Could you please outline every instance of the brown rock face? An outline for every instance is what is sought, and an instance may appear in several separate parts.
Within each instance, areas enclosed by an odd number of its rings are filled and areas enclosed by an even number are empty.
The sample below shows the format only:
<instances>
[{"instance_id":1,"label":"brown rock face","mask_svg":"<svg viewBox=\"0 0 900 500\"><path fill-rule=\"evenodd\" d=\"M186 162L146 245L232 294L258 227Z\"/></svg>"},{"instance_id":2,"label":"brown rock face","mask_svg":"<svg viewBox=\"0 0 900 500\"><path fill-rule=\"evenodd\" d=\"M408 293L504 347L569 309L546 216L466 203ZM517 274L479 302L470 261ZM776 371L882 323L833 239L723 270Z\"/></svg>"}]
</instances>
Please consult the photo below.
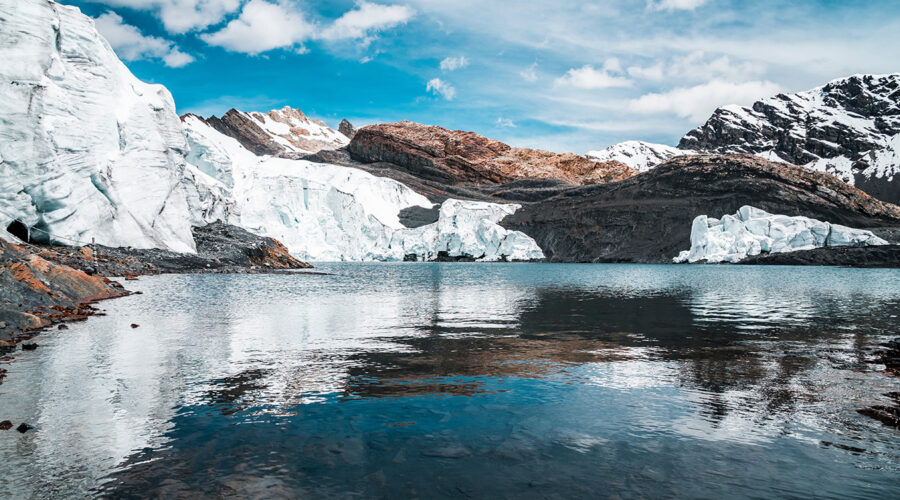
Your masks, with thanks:
<instances>
[{"instance_id":1,"label":"brown rock face","mask_svg":"<svg viewBox=\"0 0 900 500\"><path fill-rule=\"evenodd\" d=\"M576 184L592 184L617 181L635 175L636 171L618 162L598 163L571 153L558 154L546 151L511 147L504 143L469 132L448 130L441 127L423 125L407 121L394 123L373 125L358 129L347 150L353 159L365 163L387 162L416 176L426 179L456 184L504 183L519 180L553 180Z\"/></svg>"},{"instance_id":2,"label":"brown rock face","mask_svg":"<svg viewBox=\"0 0 900 500\"><path fill-rule=\"evenodd\" d=\"M502 222L505 227L522 231L534 238L550 260L590 262L609 261L642 262L667 262L679 252L690 247L690 232L692 220L699 215L719 216L736 212L742 205L752 205L774 214L800 215L857 228L900 227L900 207L877 200L829 175L792 165L769 162L754 156L726 155L679 156L648 172L616 183L565 189L555 196L528 204Z\"/></svg>"},{"instance_id":3,"label":"brown rock face","mask_svg":"<svg viewBox=\"0 0 900 500\"><path fill-rule=\"evenodd\" d=\"M103 277L89 275L73 268L51 262L23 247L0 240L0 321L13 327L4 329L0 334L12 335L13 330L20 331L45 326L52 321L82 319L91 313L89 302L121 296L127 294L121 286Z\"/></svg>"}]
</instances>

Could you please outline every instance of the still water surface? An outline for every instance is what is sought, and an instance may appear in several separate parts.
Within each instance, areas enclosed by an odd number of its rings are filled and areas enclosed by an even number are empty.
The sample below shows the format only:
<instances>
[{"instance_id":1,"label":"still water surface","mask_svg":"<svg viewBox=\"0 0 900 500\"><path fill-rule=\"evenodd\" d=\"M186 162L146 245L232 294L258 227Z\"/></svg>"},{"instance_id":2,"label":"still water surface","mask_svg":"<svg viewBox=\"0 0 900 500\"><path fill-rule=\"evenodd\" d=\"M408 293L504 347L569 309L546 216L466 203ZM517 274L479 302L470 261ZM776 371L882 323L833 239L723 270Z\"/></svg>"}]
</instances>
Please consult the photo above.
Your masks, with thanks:
<instances>
[{"instance_id":1,"label":"still water surface","mask_svg":"<svg viewBox=\"0 0 900 500\"><path fill-rule=\"evenodd\" d=\"M39 349L2 362L10 373L0 388L0 418L36 425L28 434L0 430L0 497L160 496L165 497L454 497L499 498L764 497L891 498L900 487L900 432L857 413L856 408L889 402L883 394L898 390L898 382L869 361L878 344L897 336L900 322L900 270L771 267L514 264L447 264L323 264L331 276L209 275L146 277L127 285L145 293L101 304L109 315L38 336Z\"/></svg>"}]
</instances>

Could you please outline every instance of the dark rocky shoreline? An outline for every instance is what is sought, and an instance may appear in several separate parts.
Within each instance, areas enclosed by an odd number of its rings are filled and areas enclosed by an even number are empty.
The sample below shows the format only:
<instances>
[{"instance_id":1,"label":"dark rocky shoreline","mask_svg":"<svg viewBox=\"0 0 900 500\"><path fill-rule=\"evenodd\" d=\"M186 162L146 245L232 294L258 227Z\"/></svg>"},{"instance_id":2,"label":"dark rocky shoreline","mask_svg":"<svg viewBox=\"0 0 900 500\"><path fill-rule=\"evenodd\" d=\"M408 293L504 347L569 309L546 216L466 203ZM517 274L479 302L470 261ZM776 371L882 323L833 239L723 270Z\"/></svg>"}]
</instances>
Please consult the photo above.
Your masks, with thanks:
<instances>
[{"instance_id":1,"label":"dark rocky shoreline","mask_svg":"<svg viewBox=\"0 0 900 500\"><path fill-rule=\"evenodd\" d=\"M45 328L71 321L85 321L90 315L103 314L93 305L98 301L132 294L110 277L123 277L127 280L138 276L168 273L270 273L321 274L308 271L312 266L291 256L284 245L271 238L261 237L231 225L218 222L192 229L197 250L197 254L185 254L155 249L114 248L97 245L89 247L73 247L29 244L17 245L0 239L0 350L12 350L18 344Z\"/></svg>"}]
</instances>

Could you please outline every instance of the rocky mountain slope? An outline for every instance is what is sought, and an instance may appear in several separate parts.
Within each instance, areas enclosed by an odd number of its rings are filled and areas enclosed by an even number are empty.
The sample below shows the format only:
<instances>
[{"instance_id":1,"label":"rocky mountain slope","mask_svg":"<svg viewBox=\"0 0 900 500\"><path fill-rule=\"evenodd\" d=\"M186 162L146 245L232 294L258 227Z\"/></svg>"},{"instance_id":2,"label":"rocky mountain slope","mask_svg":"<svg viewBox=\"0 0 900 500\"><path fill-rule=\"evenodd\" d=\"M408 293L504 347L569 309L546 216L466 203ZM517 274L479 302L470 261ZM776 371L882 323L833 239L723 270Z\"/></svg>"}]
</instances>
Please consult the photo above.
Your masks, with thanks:
<instances>
[{"instance_id":1,"label":"rocky mountain slope","mask_svg":"<svg viewBox=\"0 0 900 500\"><path fill-rule=\"evenodd\" d=\"M639 141L626 141L612 145L602 150L589 151L586 155L589 159L600 162L608 162L615 161L623 163L639 172L645 172L659 164L677 156L694 153L693 151L680 149L670 146Z\"/></svg>"},{"instance_id":2,"label":"rocky mountain slope","mask_svg":"<svg viewBox=\"0 0 900 500\"><path fill-rule=\"evenodd\" d=\"M193 251L192 224L204 222L194 217L185 192L194 188L195 177L186 181L184 155L188 150L171 96L163 86L142 83L122 64L106 41L97 33L92 20L77 9L46 0L0 0L0 143L0 231L15 221L32 229L32 237L66 243L95 241L112 246L158 247L181 251Z\"/></svg>"},{"instance_id":3,"label":"rocky mountain slope","mask_svg":"<svg viewBox=\"0 0 900 500\"><path fill-rule=\"evenodd\" d=\"M619 162L595 162L585 157L569 153L558 154L546 151L512 147L506 144L471 132L453 131L438 127L404 121L396 123L371 125L357 130L347 149L353 159L365 164L384 162L422 179L437 181L448 184L494 184L526 179L531 180L549 180L577 184L592 184L618 181L636 175L635 170Z\"/></svg>"},{"instance_id":4,"label":"rocky mountain slope","mask_svg":"<svg viewBox=\"0 0 900 500\"><path fill-rule=\"evenodd\" d=\"M505 227L521 231L535 239L549 260L565 262L582 261L590 262L607 261L668 262L681 251L690 247L691 224L695 216L734 213L743 205L751 205L774 214L799 215L856 228L889 227L900 226L900 207L879 201L829 175L788 164L770 162L753 156L725 156L695 155L675 158L646 173L617 183L566 189L547 199L523 204L523 208L503 221Z\"/></svg>"},{"instance_id":5,"label":"rocky mountain slope","mask_svg":"<svg viewBox=\"0 0 900 500\"><path fill-rule=\"evenodd\" d=\"M857 75L832 81L824 86L795 94L782 94L758 101L749 107L727 106L717 109L706 123L684 136L677 146L682 149L719 153L749 153L826 172L881 199L895 203L900 202L900 164L897 160L900 129L900 73L884 75Z\"/></svg>"},{"instance_id":6,"label":"rocky mountain slope","mask_svg":"<svg viewBox=\"0 0 900 500\"><path fill-rule=\"evenodd\" d=\"M202 120L224 135L234 138L250 151L258 155L310 154L326 149L336 149L349 144L349 138L342 133L334 130L321 121L308 118L302 111L287 106L278 110L272 110L266 113L256 112L244 112L232 109L225 113L221 118L214 116L204 119L193 114L195 119Z\"/></svg>"}]
</instances>

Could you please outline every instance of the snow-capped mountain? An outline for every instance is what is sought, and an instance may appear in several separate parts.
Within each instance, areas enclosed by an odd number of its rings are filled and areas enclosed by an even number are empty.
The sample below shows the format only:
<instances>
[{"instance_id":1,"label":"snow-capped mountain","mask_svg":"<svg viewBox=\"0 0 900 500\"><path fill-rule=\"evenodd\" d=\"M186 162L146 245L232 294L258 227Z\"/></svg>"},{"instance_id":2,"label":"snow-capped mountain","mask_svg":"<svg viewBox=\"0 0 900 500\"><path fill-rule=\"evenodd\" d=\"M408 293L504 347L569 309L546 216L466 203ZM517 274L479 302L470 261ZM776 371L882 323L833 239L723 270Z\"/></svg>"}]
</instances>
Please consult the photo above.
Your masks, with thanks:
<instances>
[{"instance_id":1,"label":"snow-capped mountain","mask_svg":"<svg viewBox=\"0 0 900 500\"><path fill-rule=\"evenodd\" d=\"M836 80L815 89L794 94L782 94L758 101L750 107L731 105L717 109L705 124L690 132L681 139L678 148L719 153L753 153L775 161L784 161L827 172L879 198L896 203L900 201L900 162L896 161L898 138L900 131L900 73L884 75L857 75Z\"/></svg>"},{"instance_id":2,"label":"snow-capped mountain","mask_svg":"<svg viewBox=\"0 0 900 500\"><path fill-rule=\"evenodd\" d=\"M347 145L350 139L342 133L331 128L322 121L310 119L302 111L287 106L281 109L265 113L257 112L245 112L231 109L221 117L212 116L203 120L220 132L237 140L247 149L258 155L303 155L318 152L324 149L336 149Z\"/></svg>"},{"instance_id":3,"label":"snow-capped mountain","mask_svg":"<svg viewBox=\"0 0 900 500\"><path fill-rule=\"evenodd\" d=\"M436 222L415 228L404 227L398 215L402 209L417 207L430 210L433 205L429 200L401 183L353 168L307 161L256 155L233 138L223 134L198 117L186 114L182 119L191 150L188 158L199 170L216 178L223 190L213 190L211 197L204 200L211 212L226 214L224 220L262 235L273 237L283 242L293 254L304 260L372 260L435 259L441 251L449 256L468 256L488 260L507 259L526 260L543 258L543 254L534 241L520 232L507 230L497 224L506 216L515 212L519 205L447 200L441 205ZM229 190L232 196L220 196Z\"/></svg>"},{"instance_id":4,"label":"snow-capped mountain","mask_svg":"<svg viewBox=\"0 0 900 500\"><path fill-rule=\"evenodd\" d=\"M590 151L585 155L591 159L599 162L618 161L640 172L644 172L669 159L686 154L695 154L689 150L684 150L671 146L631 140L618 143L601 150Z\"/></svg>"},{"instance_id":5,"label":"snow-capped mountain","mask_svg":"<svg viewBox=\"0 0 900 500\"><path fill-rule=\"evenodd\" d=\"M77 9L46 0L0 0L0 131L0 231L16 220L30 229L34 239L46 239L48 232L57 242L68 243L96 241L107 245L164 248L182 251L194 250L190 227L194 220L184 193L184 153L188 150L170 93L163 86L145 84L134 77L95 29L93 21Z\"/></svg>"}]
</instances>

